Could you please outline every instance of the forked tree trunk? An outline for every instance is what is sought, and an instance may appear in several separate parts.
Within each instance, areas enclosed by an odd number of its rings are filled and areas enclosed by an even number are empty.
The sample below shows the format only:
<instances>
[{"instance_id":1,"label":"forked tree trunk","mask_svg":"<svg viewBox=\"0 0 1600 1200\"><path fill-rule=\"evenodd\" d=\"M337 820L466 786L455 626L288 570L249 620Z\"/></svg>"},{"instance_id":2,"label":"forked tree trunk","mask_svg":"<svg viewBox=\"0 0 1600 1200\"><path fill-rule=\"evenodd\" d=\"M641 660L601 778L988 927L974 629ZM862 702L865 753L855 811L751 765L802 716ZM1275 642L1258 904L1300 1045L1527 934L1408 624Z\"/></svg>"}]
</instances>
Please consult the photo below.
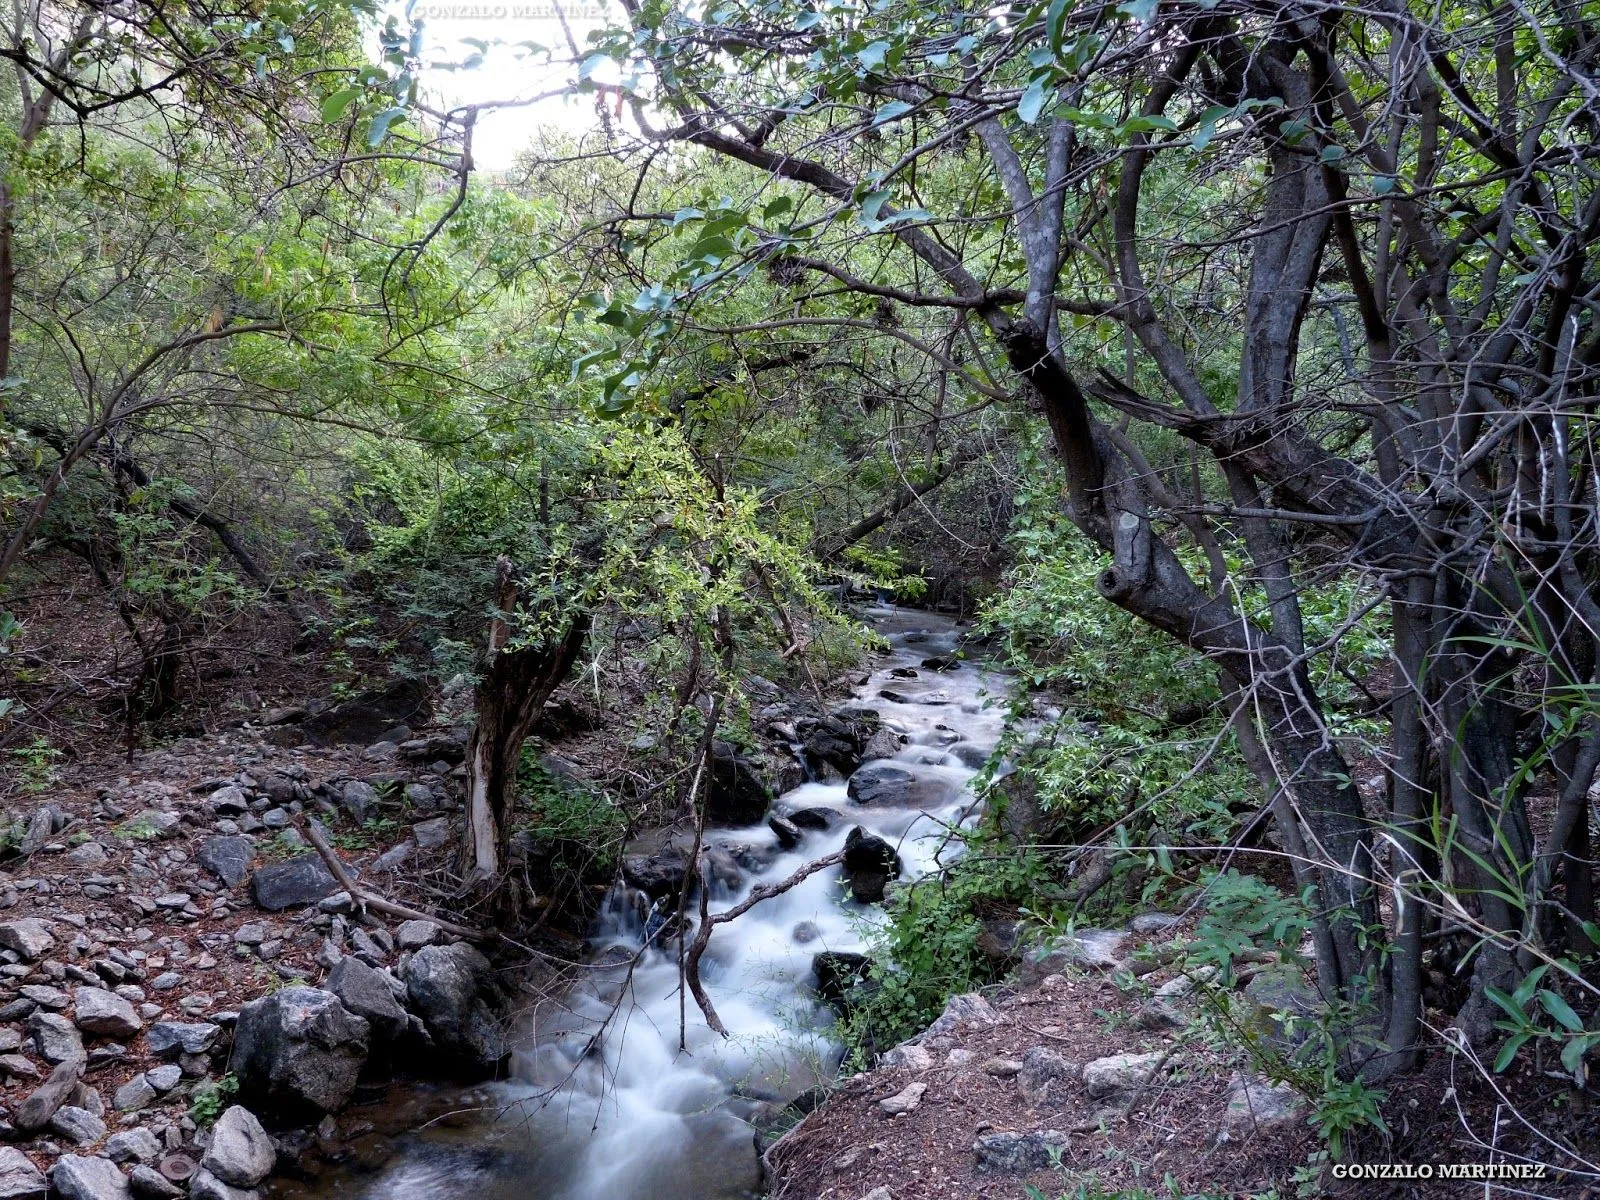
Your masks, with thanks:
<instances>
[{"instance_id":1,"label":"forked tree trunk","mask_svg":"<svg viewBox=\"0 0 1600 1200\"><path fill-rule=\"evenodd\" d=\"M471 885L492 885L501 875L508 852L516 797L516 778L522 747L549 698L565 679L580 654L590 625L587 615L574 616L559 642L543 641L508 649L512 634L507 618L515 609L518 597L512 561L502 556L497 563L497 613L491 625L489 644L475 692L476 723L468 748L468 826L465 850L465 873Z\"/></svg>"}]
</instances>

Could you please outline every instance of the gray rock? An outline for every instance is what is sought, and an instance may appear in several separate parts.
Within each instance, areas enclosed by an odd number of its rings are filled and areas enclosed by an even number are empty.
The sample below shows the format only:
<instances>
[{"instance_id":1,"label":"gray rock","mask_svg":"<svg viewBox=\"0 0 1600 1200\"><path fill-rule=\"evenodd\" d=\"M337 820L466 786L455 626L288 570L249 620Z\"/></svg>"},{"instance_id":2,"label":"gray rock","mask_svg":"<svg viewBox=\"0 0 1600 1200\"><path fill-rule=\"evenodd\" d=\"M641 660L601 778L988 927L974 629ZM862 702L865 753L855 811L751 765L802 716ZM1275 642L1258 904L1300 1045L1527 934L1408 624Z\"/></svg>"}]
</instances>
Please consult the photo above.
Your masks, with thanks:
<instances>
[{"instance_id":1,"label":"gray rock","mask_svg":"<svg viewBox=\"0 0 1600 1200\"><path fill-rule=\"evenodd\" d=\"M257 1200L259 1193L253 1189L236 1188L223 1182L210 1172L203 1168L195 1172L189 1183L189 1200Z\"/></svg>"},{"instance_id":2,"label":"gray rock","mask_svg":"<svg viewBox=\"0 0 1600 1200\"><path fill-rule=\"evenodd\" d=\"M178 987L183 980L177 972L168 971L156 976L150 983L150 989L157 991L169 991Z\"/></svg>"},{"instance_id":3,"label":"gray rock","mask_svg":"<svg viewBox=\"0 0 1600 1200\"><path fill-rule=\"evenodd\" d=\"M409 1007L423 1020L438 1049L459 1068L475 1073L491 1072L505 1053L501 1030L487 1000L496 990L492 969L482 954L466 943L425 947L414 954L405 975Z\"/></svg>"},{"instance_id":4,"label":"gray rock","mask_svg":"<svg viewBox=\"0 0 1600 1200\"><path fill-rule=\"evenodd\" d=\"M1080 1067L1056 1051L1042 1046L1035 1046L1024 1053L1020 1070L1016 1076L1019 1090L1023 1098L1030 1106L1053 1108L1062 1106L1068 1099L1069 1089L1078 1079Z\"/></svg>"},{"instance_id":5,"label":"gray rock","mask_svg":"<svg viewBox=\"0 0 1600 1200\"><path fill-rule=\"evenodd\" d=\"M161 1155L163 1147L161 1142L149 1128L139 1126L112 1134L103 1151L113 1161L119 1163L152 1161Z\"/></svg>"},{"instance_id":6,"label":"gray rock","mask_svg":"<svg viewBox=\"0 0 1600 1200\"><path fill-rule=\"evenodd\" d=\"M164 1093L170 1091L180 1083L183 1075L182 1068L176 1064L166 1064L151 1069L144 1074L149 1083L157 1092Z\"/></svg>"},{"instance_id":7,"label":"gray rock","mask_svg":"<svg viewBox=\"0 0 1600 1200\"><path fill-rule=\"evenodd\" d=\"M850 800L857 805L877 807L940 808L955 800L962 785L952 776L935 767L894 759L883 759L867 763L849 777L847 789Z\"/></svg>"},{"instance_id":8,"label":"gray rock","mask_svg":"<svg viewBox=\"0 0 1600 1200\"><path fill-rule=\"evenodd\" d=\"M97 842L91 841L77 846L66 855L66 861L76 866L89 867L101 866L107 861L108 855L104 846Z\"/></svg>"},{"instance_id":9,"label":"gray rock","mask_svg":"<svg viewBox=\"0 0 1600 1200\"><path fill-rule=\"evenodd\" d=\"M413 951L432 944L439 939L440 927L432 921L422 920L406 920L397 927L395 938L398 949L402 951Z\"/></svg>"},{"instance_id":10,"label":"gray rock","mask_svg":"<svg viewBox=\"0 0 1600 1200\"><path fill-rule=\"evenodd\" d=\"M1027 1132L993 1132L980 1135L972 1145L978 1170L1023 1174L1050 1167L1066 1149L1068 1142L1065 1134L1050 1128Z\"/></svg>"},{"instance_id":11,"label":"gray rock","mask_svg":"<svg viewBox=\"0 0 1600 1200\"><path fill-rule=\"evenodd\" d=\"M1247 1032L1264 1040L1280 1051L1292 1055L1306 1047L1314 1038L1318 1015L1327 1008L1317 989L1308 982L1302 972L1290 966L1279 966L1261 970L1246 986L1238 1002L1239 1022Z\"/></svg>"},{"instance_id":12,"label":"gray rock","mask_svg":"<svg viewBox=\"0 0 1600 1200\"><path fill-rule=\"evenodd\" d=\"M902 1068L917 1071L923 1071L931 1068L935 1061L932 1052L925 1047L912 1042L907 1042L893 1048L880 1057L879 1067Z\"/></svg>"},{"instance_id":13,"label":"gray rock","mask_svg":"<svg viewBox=\"0 0 1600 1200\"><path fill-rule=\"evenodd\" d=\"M1223 1121L1223 1140L1246 1135L1259 1130L1268 1130L1298 1125L1303 1121L1306 1105L1298 1093L1288 1084L1273 1085L1258 1077L1244 1075L1236 1071L1230 1079L1230 1089Z\"/></svg>"},{"instance_id":14,"label":"gray rock","mask_svg":"<svg viewBox=\"0 0 1600 1200\"><path fill-rule=\"evenodd\" d=\"M275 1164L276 1152L272 1142L254 1114L242 1106L234 1105L224 1112L213 1128L210 1144L201 1162L201 1167L225 1183L238 1188L253 1188L265 1179Z\"/></svg>"},{"instance_id":15,"label":"gray rock","mask_svg":"<svg viewBox=\"0 0 1600 1200\"><path fill-rule=\"evenodd\" d=\"M621 868L624 882L653 899L659 899L681 893L686 870L685 859L682 851L668 850L654 855L629 855L624 857Z\"/></svg>"},{"instance_id":16,"label":"gray rock","mask_svg":"<svg viewBox=\"0 0 1600 1200\"><path fill-rule=\"evenodd\" d=\"M866 904L882 902L888 882L899 875L901 868L900 860L893 847L885 840L867 832L860 826L854 826L846 837L842 870L850 885L852 897L856 902Z\"/></svg>"},{"instance_id":17,"label":"gray rock","mask_svg":"<svg viewBox=\"0 0 1600 1200\"><path fill-rule=\"evenodd\" d=\"M54 1113L48 1126L51 1131L80 1146L90 1145L106 1135L107 1128L105 1122L87 1109L65 1104Z\"/></svg>"},{"instance_id":18,"label":"gray rock","mask_svg":"<svg viewBox=\"0 0 1600 1200\"><path fill-rule=\"evenodd\" d=\"M862 749L861 758L863 763L895 757L901 747L901 736L887 728L880 728L868 738Z\"/></svg>"},{"instance_id":19,"label":"gray rock","mask_svg":"<svg viewBox=\"0 0 1600 1200\"><path fill-rule=\"evenodd\" d=\"M779 846L784 850L792 849L799 845L803 837L801 830L790 821L784 817L776 815L768 815L767 824L777 838Z\"/></svg>"},{"instance_id":20,"label":"gray rock","mask_svg":"<svg viewBox=\"0 0 1600 1200\"><path fill-rule=\"evenodd\" d=\"M1023 1068L1023 1063L1019 1060L994 1057L985 1061L981 1068L985 1074L998 1078L1013 1078L1020 1074Z\"/></svg>"},{"instance_id":21,"label":"gray rock","mask_svg":"<svg viewBox=\"0 0 1600 1200\"><path fill-rule=\"evenodd\" d=\"M251 861L255 851L253 838L243 835L213 837L206 841L195 854L196 862L214 875L228 887L236 887L249 877Z\"/></svg>"},{"instance_id":22,"label":"gray rock","mask_svg":"<svg viewBox=\"0 0 1600 1200\"><path fill-rule=\"evenodd\" d=\"M916 1081L909 1084L900 1092L895 1095L879 1101L879 1109L886 1115L891 1117L906 1114L916 1110L928 1086L924 1081Z\"/></svg>"},{"instance_id":23,"label":"gray rock","mask_svg":"<svg viewBox=\"0 0 1600 1200\"><path fill-rule=\"evenodd\" d=\"M369 813L379 805L381 797L377 789L365 781L351 780L344 784L341 795L342 804L358 825L364 823Z\"/></svg>"},{"instance_id":24,"label":"gray rock","mask_svg":"<svg viewBox=\"0 0 1600 1200\"><path fill-rule=\"evenodd\" d=\"M268 911L279 911L311 905L339 890L339 885L318 856L310 855L259 868L251 877L252 897L257 906Z\"/></svg>"},{"instance_id":25,"label":"gray rock","mask_svg":"<svg viewBox=\"0 0 1600 1200\"><path fill-rule=\"evenodd\" d=\"M72 1022L60 1014L41 1011L36 1011L28 1018L27 1031L41 1055L48 1061L54 1064L85 1057L82 1039Z\"/></svg>"},{"instance_id":26,"label":"gray rock","mask_svg":"<svg viewBox=\"0 0 1600 1200\"><path fill-rule=\"evenodd\" d=\"M124 1039L137 1035L145 1026L127 1000L113 992L96 987L79 987L75 994L75 1019L78 1028L88 1035Z\"/></svg>"},{"instance_id":27,"label":"gray rock","mask_svg":"<svg viewBox=\"0 0 1600 1200\"><path fill-rule=\"evenodd\" d=\"M37 852L50 840L55 828L54 814L50 808L44 807L35 811L30 818L24 832L17 845L18 852L25 858Z\"/></svg>"},{"instance_id":28,"label":"gray rock","mask_svg":"<svg viewBox=\"0 0 1600 1200\"><path fill-rule=\"evenodd\" d=\"M180 813L154 808L144 810L118 827L122 833L140 840L148 840L152 838L167 838L177 836L182 820Z\"/></svg>"},{"instance_id":29,"label":"gray rock","mask_svg":"<svg viewBox=\"0 0 1600 1200\"><path fill-rule=\"evenodd\" d=\"M1169 1057L1164 1051L1142 1054L1120 1054L1094 1060L1084 1065L1082 1075L1083 1087L1091 1099L1105 1100L1145 1085Z\"/></svg>"},{"instance_id":30,"label":"gray rock","mask_svg":"<svg viewBox=\"0 0 1600 1200\"><path fill-rule=\"evenodd\" d=\"M187 1054L206 1054L215 1045L222 1031L219 1025L207 1022L192 1023L158 1022L151 1026L147 1036L147 1045L152 1053L161 1056L180 1053Z\"/></svg>"},{"instance_id":31,"label":"gray rock","mask_svg":"<svg viewBox=\"0 0 1600 1200\"><path fill-rule=\"evenodd\" d=\"M14 1146L0 1147L0 1200L46 1200L48 1186L44 1176L26 1155Z\"/></svg>"},{"instance_id":32,"label":"gray rock","mask_svg":"<svg viewBox=\"0 0 1600 1200\"><path fill-rule=\"evenodd\" d=\"M946 1036L959 1032L963 1027L976 1029L991 1028L1004 1023L1004 1019L980 993L966 993L949 998L940 1016L918 1037L919 1041L934 1037Z\"/></svg>"},{"instance_id":33,"label":"gray rock","mask_svg":"<svg viewBox=\"0 0 1600 1200\"><path fill-rule=\"evenodd\" d=\"M714 824L732 826L756 825L763 821L771 804L772 794L753 763L727 742L713 742L712 760L705 801L707 819Z\"/></svg>"},{"instance_id":34,"label":"gray rock","mask_svg":"<svg viewBox=\"0 0 1600 1200\"><path fill-rule=\"evenodd\" d=\"M117 1089L113 1096L113 1107L119 1111L130 1112L145 1108L155 1103L159 1095L142 1073L133 1077Z\"/></svg>"},{"instance_id":35,"label":"gray rock","mask_svg":"<svg viewBox=\"0 0 1600 1200\"><path fill-rule=\"evenodd\" d=\"M1136 935L1149 936L1162 933L1180 923L1180 918L1174 915L1158 912L1149 912L1136 915L1129 924L1129 930Z\"/></svg>"},{"instance_id":36,"label":"gray rock","mask_svg":"<svg viewBox=\"0 0 1600 1200\"><path fill-rule=\"evenodd\" d=\"M451 821L446 816L418 823L412 827L412 832L418 847L423 850L435 850L443 847L448 843L451 833Z\"/></svg>"},{"instance_id":37,"label":"gray rock","mask_svg":"<svg viewBox=\"0 0 1600 1200\"><path fill-rule=\"evenodd\" d=\"M128 1178L133 1195L143 1200L180 1200L185 1194L183 1189L167 1179L156 1169L147 1165L140 1164L132 1167Z\"/></svg>"},{"instance_id":38,"label":"gray rock","mask_svg":"<svg viewBox=\"0 0 1600 1200\"><path fill-rule=\"evenodd\" d=\"M130 1192L127 1180L117 1166L105 1158L70 1156L61 1157L51 1170L50 1177L53 1188L65 1200L128 1200Z\"/></svg>"},{"instance_id":39,"label":"gray rock","mask_svg":"<svg viewBox=\"0 0 1600 1200\"><path fill-rule=\"evenodd\" d=\"M369 869L376 872L391 873L395 871L412 857L418 848L416 843L408 839L386 851L373 860Z\"/></svg>"},{"instance_id":40,"label":"gray rock","mask_svg":"<svg viewBox=\"0 0 1600 1200\"><path fill-rule=\"evenodd\" d=\"M249 802L243 790L234 784L222 788L211 794L207 802L214 811L223 816L232 816L241 815L249 810Z\"/></svg>"},{"instance_id":41,"label":"gray rock","mask_svg":"<svg viewBox=\"0 0 1600 1200\"><path fill-rule=\"evenodd\" d=\"M38 960L55 945L55 939L46 923L38 918L21 918L0 923L0 946L13 951L26 961Z\"/></svg>"},{"instance_id":42,"label":"gray rock","mask_svg":"<svg viewBox=\"0 0 1600 1200\"><path fill-rule=\"evenodd\" d=\"M289 1120L337 1111L348 1102L368 1052L370 1032L367 1020L348 1012L332 992L306 987L289 987L246 1004L238 1015L230 1068L240 1080L240 1097L257 1111Z\"/></svg>"},{"instance_id":43,"label":"gray rock","mask_svg":"<svg viewBox=\"0 0 1600 1200\"><path fill-rule=\"evenodd\" d=\"M1126 931L1087 928L1074 931L1024 954L1023 978L1026 983L1036 983L1047 975L1060 974L1069 967L1094 970L1114 970L1124 964L1123 952L1130 938Z\"/></svg>"},{"instance_id":44,"label":"gray rock","mask_svg":"<svg viewBox=\"0 0 1600 1200\"><path fill-rule=\"evenodd\" d=\"M1153 998L1140 1006L1131 1023L1132 1027L1139 1030L1155 1031L1180 1028L1187 1023L1185 1015L1169 1001L1159 998Z\"/></svg>"},{"instance_id":45,"label":"gray rock","mask_svg":"<svg viewBox=\"0 0 1600 1200\"><path fill-rule=\"evenodd\" d=\"M408 1014L400 1005L381 973L357 957L347 956L339 961L330 973L325 984L326 989L337 996L346 1009L363 1018L369 1023L374 1044L393 1042L405 1032L408 1026Z\"/></svg>"},{"instance_id":46,"label":"gray rock","mask_svg":"<svg viewBox=\"0 0 1600 1200\"><path fill-rule=\"evenodd\" d=\"M64 1105L75 1090L83 1068L82 1059L69 1059L56 1067L43 1083L16 1108L11 1120L18 1129L29 1132L43 1128L58 1109Z\"/></svg>"}]
</instances>

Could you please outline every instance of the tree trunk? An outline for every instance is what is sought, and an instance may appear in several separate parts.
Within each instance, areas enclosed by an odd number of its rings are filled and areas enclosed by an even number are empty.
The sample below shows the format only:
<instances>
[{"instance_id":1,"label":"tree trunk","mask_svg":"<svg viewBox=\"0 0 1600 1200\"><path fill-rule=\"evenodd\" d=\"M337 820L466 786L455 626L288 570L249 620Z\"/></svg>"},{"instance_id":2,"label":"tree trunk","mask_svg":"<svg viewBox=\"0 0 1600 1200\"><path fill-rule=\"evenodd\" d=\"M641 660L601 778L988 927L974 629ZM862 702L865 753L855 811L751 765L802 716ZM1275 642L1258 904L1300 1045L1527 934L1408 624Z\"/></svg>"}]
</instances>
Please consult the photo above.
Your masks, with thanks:
<instances>
[{"instance_id":1,"label":"tree trunk","mask_svg":"<svg viewBox=\"0 0 1600 1200\"><path fill-rule=\"evenodd\" d=\"M509 847L516 797L516 779L523 744L542 712L544 704L565 679L580 654L589 628L588 616L574 616L560 642L545 641L507 649L512 633L508 619L515 609L518 596L512 561L502 556L497 565L497 613L491 625L489 647L475 692L476 723L468 749L468 827L464 867L469 884L490 888L501 878Z\"/></svg>"}]
</instances>

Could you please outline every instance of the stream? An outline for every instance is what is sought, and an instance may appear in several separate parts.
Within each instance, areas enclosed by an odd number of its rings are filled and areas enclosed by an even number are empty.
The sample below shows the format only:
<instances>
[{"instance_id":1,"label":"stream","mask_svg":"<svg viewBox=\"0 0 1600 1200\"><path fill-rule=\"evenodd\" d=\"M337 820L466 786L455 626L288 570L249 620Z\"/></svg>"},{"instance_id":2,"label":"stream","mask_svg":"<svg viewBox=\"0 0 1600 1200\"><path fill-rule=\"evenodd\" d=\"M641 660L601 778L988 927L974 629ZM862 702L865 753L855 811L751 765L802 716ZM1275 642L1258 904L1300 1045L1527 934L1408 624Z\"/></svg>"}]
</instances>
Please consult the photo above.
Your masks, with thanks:
<instances>
[{"instance_id":1,"label":"stream","mask_svg":"<svg viewBox=\"0 0 1600 1200\"><path fill-rule=\"evenodd\" d=\"M325 1200L739 1200L759 1194L761 1179L753 1125L837 1073L843 1051L832 1034L833 1011L816 997L812 963L819 951L860 951L881 910L855 903L832 867L715 930L700 968L704 986L731 1036L724 1039L710 1029L692 999L680 997L676 941L644 942L660 927L637 893L615 889L592 936L593 963L567 995L523 1013L514 1029L510 1079L458 1092L394 1088L385 1122L403 1130L380 1147L310 1185L281 1185L278 1196ZM768 826L707 831L706 840L752 866L734 886L712 889L711 912L733 907L756 886L782 881L808 862L840 850L856 824L896 846L905 880L921 875L955 852L949 829L973 817L969 782L1001 734L1003 712L985 703L1005 682L966 663L935 673L922 662L954 653L961 632L949 617L881 606L863 614L890 645L854 698L906 739L894 761L922 783L918 805L853 802L844 782L808 782L778 798L774 814L814 810L800 844L784 850ZM455 1117L429 1121L444 1107L455 1107Z\"/></svg>"}]
</instances>

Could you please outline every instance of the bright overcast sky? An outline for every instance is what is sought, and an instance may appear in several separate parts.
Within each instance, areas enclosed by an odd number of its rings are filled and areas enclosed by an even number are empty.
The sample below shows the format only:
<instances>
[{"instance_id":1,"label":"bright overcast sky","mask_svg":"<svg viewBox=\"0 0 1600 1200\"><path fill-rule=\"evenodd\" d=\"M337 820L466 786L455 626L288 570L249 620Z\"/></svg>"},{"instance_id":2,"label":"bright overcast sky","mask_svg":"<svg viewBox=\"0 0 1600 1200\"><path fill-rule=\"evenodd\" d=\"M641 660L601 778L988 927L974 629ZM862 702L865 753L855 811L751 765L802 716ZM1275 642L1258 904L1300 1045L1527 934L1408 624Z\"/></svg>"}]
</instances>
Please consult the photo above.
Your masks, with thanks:
<instances>
[{"instance_id":1,"label":"bright overcast sky","mask_svg":"<svg viewBox=\"0 0 1600 1200\"><path fill-rule=\"evenodd\" d=\"M483 62L471 70L428 70L423 85L432 100L446 106L527 98L555 88L571 75L569 66L551 66L517 43L532 42L551 48L560 60L571 57L553 0L522 0L504 3L428 2L421 0L412 6L412 17L421 19L424 33L424 63L461 62L477 51L465 38L489 43ZM474 136L474 159L479 166L492 171L509 167L540 125L576 132L596 124L593 96L550 99L530 107L481 115ZM558 0L579 51L586 47L586 34L605 25L610 5L604 0ZM388 6L404 22L404 3Z\"/></svg>"}]
</instances>

